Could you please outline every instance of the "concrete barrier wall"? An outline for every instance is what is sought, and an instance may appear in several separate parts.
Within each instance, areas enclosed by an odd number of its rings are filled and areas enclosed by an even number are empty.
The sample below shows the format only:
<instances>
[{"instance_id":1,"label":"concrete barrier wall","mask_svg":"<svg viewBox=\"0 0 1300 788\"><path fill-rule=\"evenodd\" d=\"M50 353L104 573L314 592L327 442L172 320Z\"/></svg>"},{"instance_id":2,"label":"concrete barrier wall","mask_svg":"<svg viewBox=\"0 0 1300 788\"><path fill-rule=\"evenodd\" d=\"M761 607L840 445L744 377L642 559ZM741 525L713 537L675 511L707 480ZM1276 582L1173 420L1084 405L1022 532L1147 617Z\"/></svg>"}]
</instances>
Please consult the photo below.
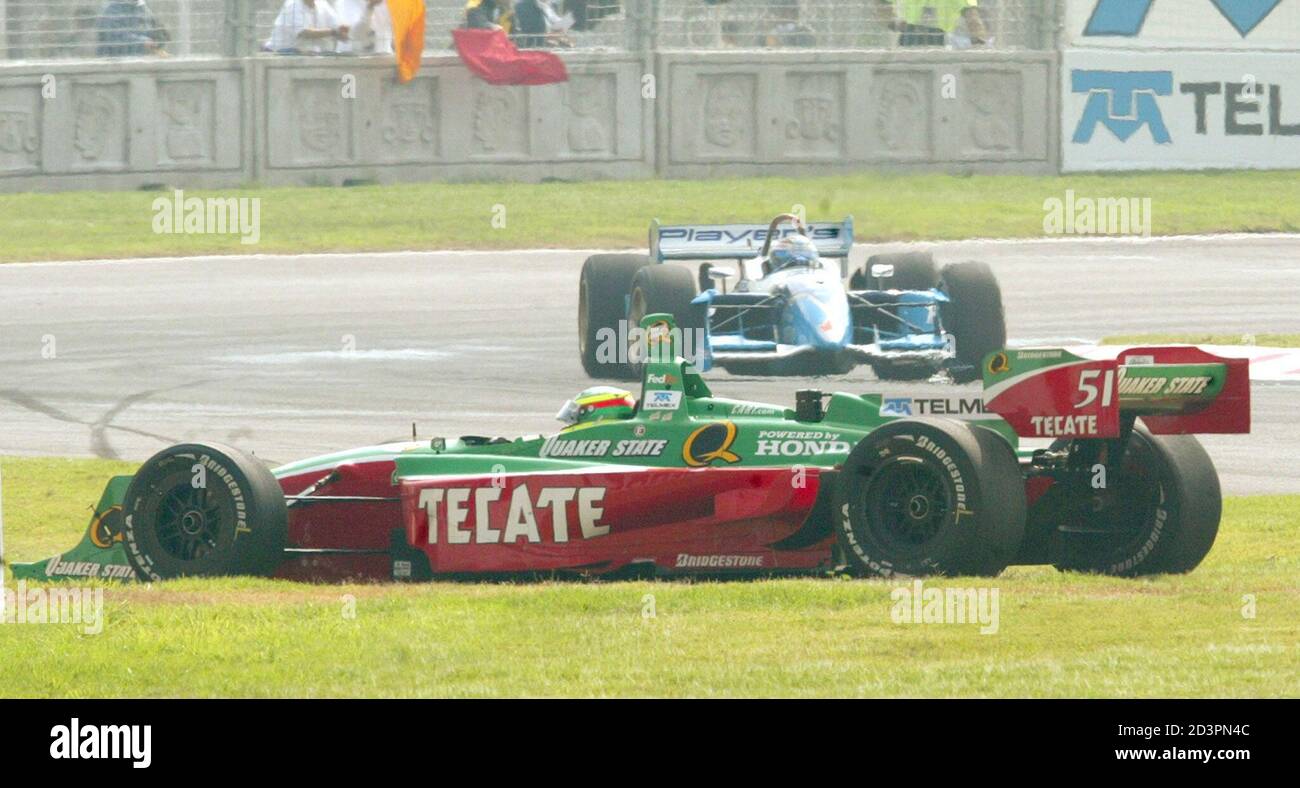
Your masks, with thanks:
<instances>
[{"instance_id":1,"label":"concrete barrier wall","mask_svg":"<svg viewBox=\"0 0 1300 788\"><path fill-rule=\"evenodd\" d=\"M413 82L398 85L389 59L268 58L192 60L131 60L0 66L0 191L134 188L152 184L191 187L267 184L337 184L351 180L521 180L798 173L882 166L948 170L1051 171L1056 167L1057 79L1054 53L840 52L748 52L712 53L662 52L647 59L631 53L568 53L571 80L565 84L531 87L494 87L476 79L452 56L430 56Z\"/></svg>"},{"instance_id":2,"label":"concrete barrier wall","mask_svg":"<svg viewBox=\"0 0 1300 788\"><path fill-rule=\"evenodd\" d=\"M650 108L639 96L643 68L639 57L583 54L568 59L570 81L541 87L493 86L475 78L454 58L427 59L415 80L399 85L388 61L323 61L318 58L254 59L256 80L257 180L272 183L338 183L346 179L413 180L584 178L645 176L653 173ZM347 98L347 79L355 79L354 98Z\"/></svg>"},{"instance_id":3,"label":"concrete barrier wall","mask_svg":"<svg viewBox=\"0 0 1300 788\"><path fill-rule=\"evenodd\" d=\"M657 66L658 82L665 100L657 115L659 171L664 175L795 174L831 170L847 171L869 167L963 170L1048 172L1054 170L1056 133L1055 55L1051 53L846 52L660 53Z\"/></svg>"},{"instance_id":4,"label":"concrete barrier wall","mask_svg":"<svg viewBox=\"0 0 1300 788\"><path fill-rule=\"evenodd\" d=\"M248 71L238 61L177 61L172 62L66 63L35 66L6 66L0 69L0 190L11 191L99 188L131 188L154 182L194 186L238 183L247 179L251 148L247 125Z\"/></svg>"}]
</instances>

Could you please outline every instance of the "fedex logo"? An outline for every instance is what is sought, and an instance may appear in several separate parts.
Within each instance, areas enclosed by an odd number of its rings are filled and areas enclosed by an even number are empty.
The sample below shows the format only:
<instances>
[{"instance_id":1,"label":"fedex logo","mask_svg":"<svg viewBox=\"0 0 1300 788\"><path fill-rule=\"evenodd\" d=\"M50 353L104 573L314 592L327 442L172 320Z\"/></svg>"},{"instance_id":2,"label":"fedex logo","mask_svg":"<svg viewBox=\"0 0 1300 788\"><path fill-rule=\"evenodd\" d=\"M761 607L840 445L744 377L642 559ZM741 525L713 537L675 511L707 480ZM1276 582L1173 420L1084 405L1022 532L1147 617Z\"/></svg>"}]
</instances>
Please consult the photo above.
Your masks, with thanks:
<instances>
[{"instance_id":1,"label":"fedex logo","mask_svg":"<svg viewBox=\"0 0 1300 788\"><path fill-rule=\"evenodd\" d=\"M1155 0L1099 0L1084 30L1084 36L1116 36L1135 37L1140 33ZM1282 0L1209 0L1244 39L1273 12Z\"/></svg>"},{"instance_id":2,"label":"fedex logo","mask_svg":"<svg viewBox=\"0 0 1300 788\"><path fill-rule=\"evenodd\" d=\"M428 544L444 543L448 545L538 543L543 541L539 523L549 526L550 542L568 543L572 532L571 524L576 522L578 536L585 540L609 534L610 526L601 522L606 489L589 487L547 487L534 492L524 484L509 492L498 486L429 488L419 491L419 506L427 514Z\"/></svg>"}]
</instances>

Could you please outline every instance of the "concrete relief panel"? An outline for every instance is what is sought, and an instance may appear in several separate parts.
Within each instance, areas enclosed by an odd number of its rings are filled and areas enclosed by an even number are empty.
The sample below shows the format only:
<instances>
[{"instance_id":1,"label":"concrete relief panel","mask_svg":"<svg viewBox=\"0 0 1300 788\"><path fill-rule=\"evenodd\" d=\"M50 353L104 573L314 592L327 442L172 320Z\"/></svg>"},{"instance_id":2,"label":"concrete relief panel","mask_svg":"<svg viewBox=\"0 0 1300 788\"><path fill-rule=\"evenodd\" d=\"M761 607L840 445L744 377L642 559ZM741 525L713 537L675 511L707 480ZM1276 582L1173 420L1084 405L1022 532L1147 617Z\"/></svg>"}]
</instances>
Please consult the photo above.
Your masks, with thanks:
<instances>
[{"instance_id":1,"label":"concrete relief panel","mask_svg":"<svg viewBox=\"0 0 1300 788\"><path fill-rule=\"evenodd\" d=\"M564 102L566 121L563 150L567 155L586 158L612 156L617 152L618 117L616 103L617 75L613 73L575 76L567 83Z\"/></svg>"},{"instance_id":2,"label":"concrete relief panel","mask_svg":"<svg viewBox=\"0 0 1300 788\"><path fill-rule=\"evenodd\" d=\"M752 74L701 74L697 77L699 90L694 94L701 99L696 107L698 132L694 147L699 158L745 159L754 157L757 147L756 118L757 96L757 76Z\"/></svg>"},{"instance_id":3,"label":"concrete relief panel","mask_svg":"<svg viewBox=\"0 0 1300 788\"><path fill-rule=\"evenodd\" d=\"M873 74L871 92L874 117L867 130L875 143L870 157L885 160L925 159L933 155L932 125L933 78L930 70L877 69Z\"/></svg>"},{"instance_id":4,"label":"concrete relief panel","mask_svg":"<svg viewBox=\"0 0 1300 788\"><path fill-rule=\"evenodd\" d=\"M169 81L157 83L158 143L157 163L161 166L199 167L212 165L216 158L216 82L211 80Z\"/></svg>"},{"instance_id":5,"label":"concrete relief panel","mask_svg":"<svg viewBox=\"0 0 1300 788\"><path fill-rule=\"evenodd\" d=\"M528 100L526 88L487 85L476 81L473 91L472 108L472 133L470 143L470 154L476 158L519 158L529 155L529 123Z\"/></svg>"},{"instance_id":6,"label":"concrete relief panel","mask_svg":"<svg viewBox=\"0 0 1300 788\"><path fill-rule=\"evenodd\" d=\"M38 170L40 166L41 148L41 96L39 87L15 86L0 86L0 173L15 173Z\"/></svg>"},{"instance_id":7,"label":"concrete relief panel","mask_svg":"<svg viewBox=\"0 0 1300 788\"><path fill-rule=\"evenodd\" d=\"M1003 157L1018 157L1024 155L1023 125L1025 121L1024 100L1025 95L1023 74L1018 70L968 72L963 76L961 89L963 110L960 115L960 147L963 154L972 158ZM1046 118L1037 118L1036 122L1046 122Z\"/></svg>"},{"instance_id":8,"label":"concrete relief panel","mask_svg":"<svg viewBox=\"0 0 1300 788\"><path fill-rule=\"evenodd\" d=\"M813 167L838 172L880 165L945 169L983 165L996 170L1049 171L1060 127L1057 72L1051 53L853 53L826 50L772 53L661 52L654 55L568 53L571 81L547 86L491 86L471 76L455 56L430 55L415 82L397 85L389 63L258 57L240 61L69 63L48 66L0 64L0 191L129 187L166 181L184 187L262 180L268 183L339 182L349 177L391 181L474 177L515 179L670 176L703 177L771 173L798 175ZM48 70L58 78L58 97L41 98L41 77ZM357 97L346 99L340 78L346 71L359 77ZM655 97L641 95L647 68L656 71ZM956 75L957 93L949 98L941 94L944 74ZM1074 129L1083 110L1072 106L1066 117Z\"/></svg>"},{"instance_id":9,"label":"concrete relief panel","mask_svg":"<svg viewBox=\"0 0 1300 788\"><path fill-rule=\"evenodd\" d=\"M129 155L129 123L128 84L124 82L99 84L95 83L75 82L70 89L73 113L72 143L73 153L70 170L126 169Z\"/></svg>"},{"instance_id":10,"label":"concrete relief panel","mask_svg":"<svg viewBox=\"0 0 1300 788\"><path fill-rule=\"evenodd\" d=\"M782 133L778 145L781 158L793 159L814 158L842 158L845 154L845 78L842 72L805 73L794 72L786 75L786 89L778 115Z\"/></svg>"},{"instance_id":11,"label":"concrete relief panel","mask_svg":"<svg viewBox=\"0 0 1300 788\"><path fill-rule=\"evenodd\" d=\"M316 164L347 163L352 157L352 113L355 100L343 98L339 80L327 78L315 79L308 78L291 80L290 100L292 108L287 130L290 135L290 156L293 164Z\"/></svg>"},{"instance_id":12,"label":"concrete relief panel","mask_svg":"<svg viewBox=\"0 0 1300 788\"><path fill-rule=\"evenodd\" d=\"M440 103L440 85L437 77L419 77L404 85L390 79L382 79L382 124L379 131L378 160L386 163L409 162L436 162L441 156Z\"/></svg>"}]
</instances>

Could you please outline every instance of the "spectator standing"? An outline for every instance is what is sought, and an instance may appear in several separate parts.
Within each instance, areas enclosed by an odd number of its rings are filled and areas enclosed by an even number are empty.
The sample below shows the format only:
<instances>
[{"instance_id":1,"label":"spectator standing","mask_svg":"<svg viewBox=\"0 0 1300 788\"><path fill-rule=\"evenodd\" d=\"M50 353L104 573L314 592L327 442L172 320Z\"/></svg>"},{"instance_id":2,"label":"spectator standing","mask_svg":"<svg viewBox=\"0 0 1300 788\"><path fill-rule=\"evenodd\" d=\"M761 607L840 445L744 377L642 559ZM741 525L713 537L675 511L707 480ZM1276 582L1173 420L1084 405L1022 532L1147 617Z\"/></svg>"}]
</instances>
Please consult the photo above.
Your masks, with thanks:
<instances>
[{"instance_id":1,"label":"spectator standing","mask_svg":"<svg viewBox=\"0 0 1300 788\"><path fill-rule=\"evenodd\" d=\"M547 46L572 46L565 32L568 26L548 0L517 0L514 5L513 14L513 25L514 41L517 46L523 48L533 48Z\"/></svg>"},{"instance_id":2,"label":"spectator standing","mask_svg":"<svg viewBox=\"0 0 1300 788\"><path fill-rule=\"evenodd\" d=\"M503 30L509 36L512 31L513 19L509 0L468 0L465 7L465 28L476 29Z\"/></svg>"},{"instance_id":3,"label":"spectator standing","mask_svg":"<svg viewBox=\"0 0 1300 788\"><path fill-rule=\"evenodd\" d=\"M285 0L273 26L271 37L265 45L266 49L280 54L319 53L335 51L337 43L348 38L349 30L340 20L334 9L327 0Z\"/></svg>"},{"instance_id":4,"label":"spectator standing","mask_svg":"<svg viewBox=\"0 0 1300 788\"><path fill-rule=\"evenodd\" d=\"M985 44L988 38L978 6L978 0L878 0L881 13L886 16L888 28L900 32L899 45L905 47L928 46L944 46L960 22L964 21L972 44L979 45Z\"/></svg>"},{"instance_id":5,"label":"spectator standing","mask_svg":"<svg viewBox=\"0 0 1300 788\"><path fill-rule=\"evenodd\" d=\"M96 20L97 57L122 57L151 55L168 56L164 48L170 39L168 33L158 22L144 0L109 0L101 10Z\"/></svg>"},{"instance_id":6,"label":"spectator standing","mask_svg":"<svg viewBox=\"0 0 1300 788\"><path fill-rule=\"evenodd\" d=\"M574 22L572 30L581 32L593 29L598 21L606 17L616 15L622 11L622 0L565 0L564 9L566 13L572 15Z\"/></svg>"},{"instance_id":7,"label":"spectator standing","mask_svg":"<svg viewBox=\"0 0 1300 788\"><path fill-rule=\"evenodd\" d=\"M764 42L766 47L772 48L793 47L811 48L816 46L816 36L811 28L801 22L800 0L781 0L773 9L772 14L776 23L767 35Z\"/></svg>"},{"instance_id":8,"label":"spectator standing","mask_svg":"<svg viewBox=\"0 0 1300 788\"><path fill-rule=\"evenodd\" d=\"M347 39L339 41L338 51L342 53L369 54L393 54L392 22L385 0L338 0L337 14L341 23L347 27L349 32Z\"/></svg>"}]
</instances>

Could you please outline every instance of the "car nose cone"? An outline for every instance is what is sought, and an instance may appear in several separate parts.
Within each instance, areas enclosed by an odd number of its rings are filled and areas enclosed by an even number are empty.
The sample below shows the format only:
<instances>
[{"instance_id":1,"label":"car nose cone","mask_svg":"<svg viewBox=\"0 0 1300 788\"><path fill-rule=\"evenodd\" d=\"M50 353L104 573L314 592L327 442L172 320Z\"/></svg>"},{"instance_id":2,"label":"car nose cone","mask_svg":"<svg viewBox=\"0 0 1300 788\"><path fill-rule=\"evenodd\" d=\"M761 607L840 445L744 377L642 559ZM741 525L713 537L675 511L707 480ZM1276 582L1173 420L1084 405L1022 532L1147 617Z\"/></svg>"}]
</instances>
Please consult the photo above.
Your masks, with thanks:
<instances>
[{"instance_id":1,"label":"car nose cone","mask_svg":"<svg viewBox=\"0 0 1300 788\"><path fill-rule=\"evenodd\" d=\"M819 348L835 348L843 346L849 340L850 324L847 303L841 295L838 299L825 292L804 291L793 295L790 304L797 333L802 335L803 342Z\"/></svg>"}]
</instances>

